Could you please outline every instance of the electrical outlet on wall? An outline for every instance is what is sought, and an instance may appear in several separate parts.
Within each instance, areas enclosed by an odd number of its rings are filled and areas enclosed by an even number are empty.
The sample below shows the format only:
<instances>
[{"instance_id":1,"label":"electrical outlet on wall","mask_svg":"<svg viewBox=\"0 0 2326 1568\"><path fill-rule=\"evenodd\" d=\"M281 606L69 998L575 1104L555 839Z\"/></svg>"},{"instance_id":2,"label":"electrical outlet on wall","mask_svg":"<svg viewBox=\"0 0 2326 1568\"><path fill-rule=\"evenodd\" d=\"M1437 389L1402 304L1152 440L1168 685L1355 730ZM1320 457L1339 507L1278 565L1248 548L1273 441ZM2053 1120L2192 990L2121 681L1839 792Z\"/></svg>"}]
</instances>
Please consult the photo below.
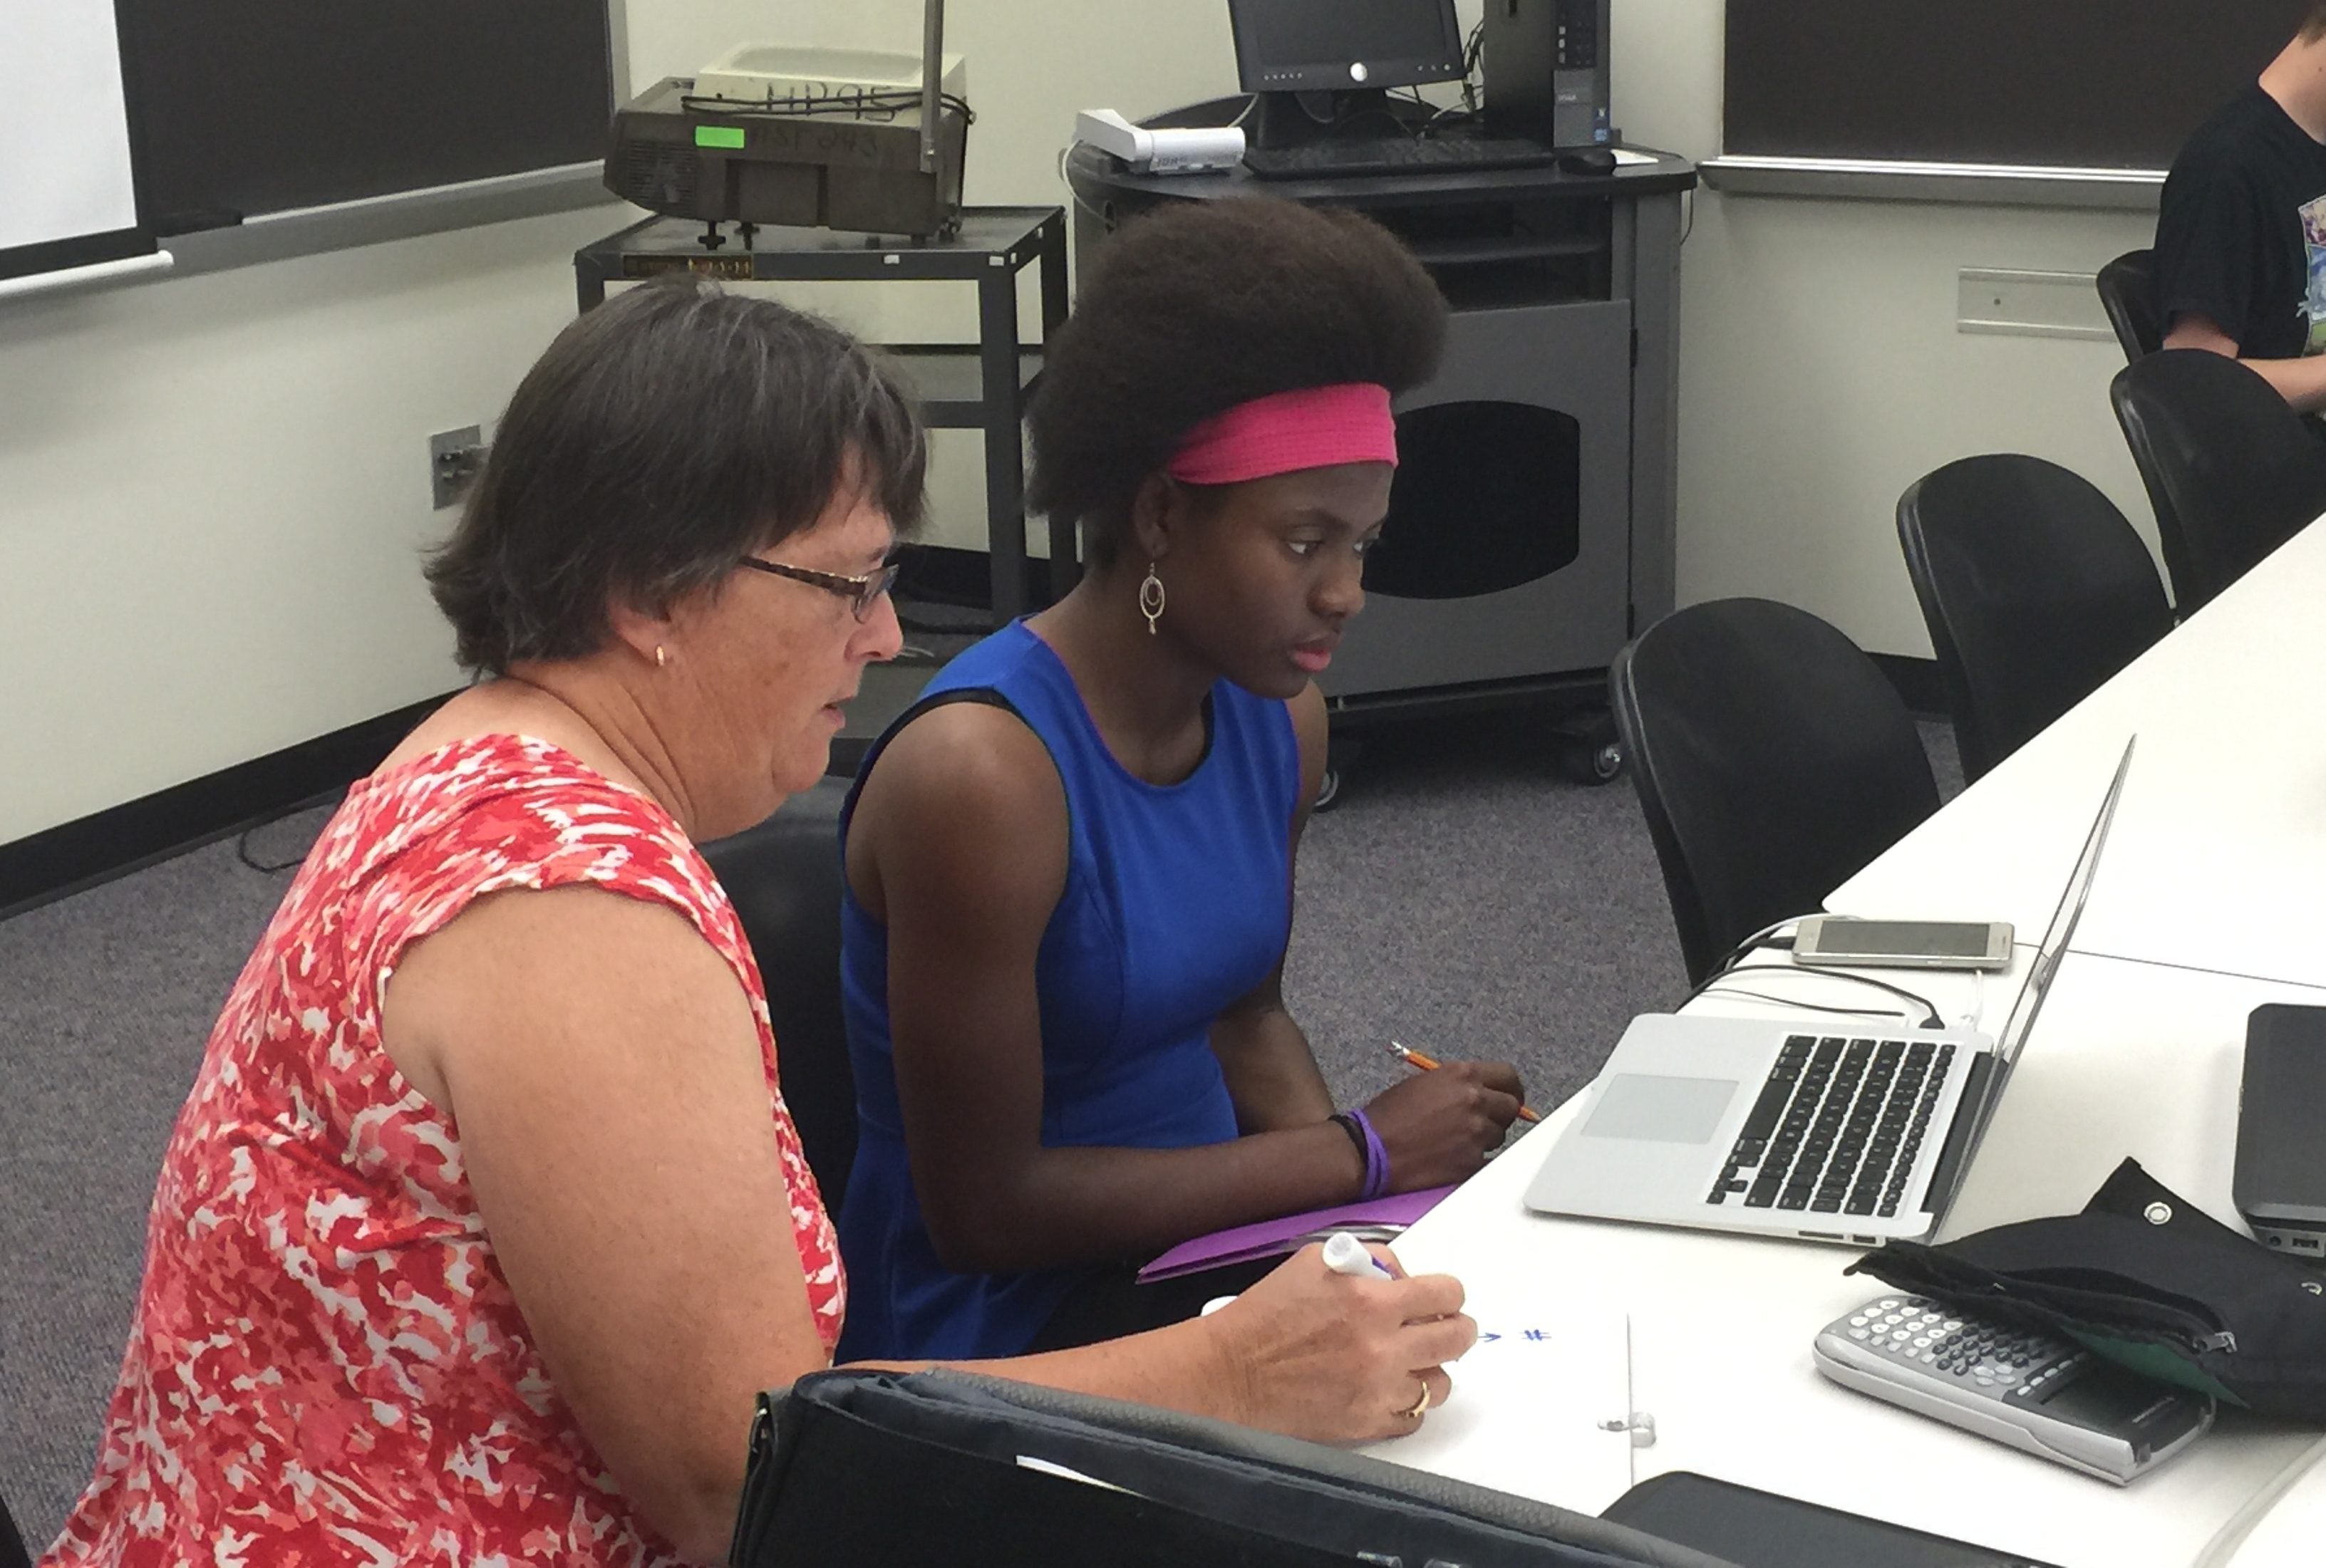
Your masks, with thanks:
<instances>
[{"instance_id":1,"label":"electrical outlet on wall","mask_svg":"<svg viewBox=\"0 0 2326 1568\"><path fill-rule=\"evenodd\" d=\"M488 450L480 425L472 425L431 435L429 442L433 506L439 511L453 506L461 500L467 487L481 469Z\"/></svg>"}]
</instances>

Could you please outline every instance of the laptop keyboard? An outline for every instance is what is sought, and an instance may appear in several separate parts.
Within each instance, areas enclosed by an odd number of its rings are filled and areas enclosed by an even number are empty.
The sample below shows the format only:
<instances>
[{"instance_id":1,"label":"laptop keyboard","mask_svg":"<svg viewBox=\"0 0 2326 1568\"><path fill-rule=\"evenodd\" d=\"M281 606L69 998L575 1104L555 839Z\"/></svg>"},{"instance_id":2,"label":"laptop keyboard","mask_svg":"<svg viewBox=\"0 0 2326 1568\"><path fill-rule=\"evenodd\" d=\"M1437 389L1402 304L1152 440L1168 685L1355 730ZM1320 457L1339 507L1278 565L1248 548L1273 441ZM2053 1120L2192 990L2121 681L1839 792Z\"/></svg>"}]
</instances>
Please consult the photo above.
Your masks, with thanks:
<instances>
[{"instance_id":1,"label":"laptop keyboard","mask_svg":"<svg viewBox=\"0 0 2326 1568\"><path fill-rule=\"evenodd\" d=\"M1930 1041L1826 1038L1789 1036L1707 1201L1721 1205L1740 1193L1744 1207L1894 1217L1954 1054L1955 1045Z\"/></svg>"}]
</instances>

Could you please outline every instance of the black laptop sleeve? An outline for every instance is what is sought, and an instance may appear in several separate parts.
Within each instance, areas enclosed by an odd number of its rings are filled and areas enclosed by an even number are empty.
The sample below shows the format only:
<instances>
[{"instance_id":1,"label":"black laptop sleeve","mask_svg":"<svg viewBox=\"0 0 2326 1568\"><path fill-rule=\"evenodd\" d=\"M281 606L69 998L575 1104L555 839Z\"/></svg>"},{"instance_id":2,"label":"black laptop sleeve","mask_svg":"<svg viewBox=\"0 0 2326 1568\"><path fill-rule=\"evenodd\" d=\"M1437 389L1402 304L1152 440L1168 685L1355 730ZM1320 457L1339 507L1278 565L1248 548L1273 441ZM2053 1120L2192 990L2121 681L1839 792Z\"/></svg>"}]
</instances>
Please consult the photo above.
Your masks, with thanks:
<instances>
[{"instance_id":1,"label":"black laptop sleeve","mask_svg":"<svg viewBox=\"0 0 2326 1568\"><path fill-rule=\"evenodd\" d=\"M1892 1285L2069 1338L2139 1373L2269 1415L2326 1425L2326 1274L2267 1248L2214 1220L2155 1181L2135 1161L2126 1158L2081 1213L1999 1227L1939 1246L1892 1241L1850 1266Z\"/></svg>"}]
</instances>

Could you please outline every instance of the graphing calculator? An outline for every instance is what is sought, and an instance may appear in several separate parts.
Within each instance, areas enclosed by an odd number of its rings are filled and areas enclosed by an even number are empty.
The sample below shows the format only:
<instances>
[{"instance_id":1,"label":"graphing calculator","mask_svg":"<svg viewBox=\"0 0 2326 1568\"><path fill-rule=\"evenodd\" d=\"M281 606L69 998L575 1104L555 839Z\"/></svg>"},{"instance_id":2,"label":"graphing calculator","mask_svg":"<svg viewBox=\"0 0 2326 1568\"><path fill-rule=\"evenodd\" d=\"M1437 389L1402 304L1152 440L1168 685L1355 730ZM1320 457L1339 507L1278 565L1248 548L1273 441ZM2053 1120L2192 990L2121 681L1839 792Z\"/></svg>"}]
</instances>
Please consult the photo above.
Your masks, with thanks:
<instances>
[{"instance_id":1,"label":"graphing calculator","mask_svg":"<svg viewBox=\"0 0 2326 1568\"><path fill-rule=\"evenodd\" d=\"M1924 1298L1900 1294L1878 1298L1823 1329L1812 1344L1816 1363L1824 1376L1848 1387L2120 1486L2172 1458L2210 1429L2214 1413L2211 1399L2139 1378L2066 1341L1972 1316Z\"/></svg>"}]
</instances>

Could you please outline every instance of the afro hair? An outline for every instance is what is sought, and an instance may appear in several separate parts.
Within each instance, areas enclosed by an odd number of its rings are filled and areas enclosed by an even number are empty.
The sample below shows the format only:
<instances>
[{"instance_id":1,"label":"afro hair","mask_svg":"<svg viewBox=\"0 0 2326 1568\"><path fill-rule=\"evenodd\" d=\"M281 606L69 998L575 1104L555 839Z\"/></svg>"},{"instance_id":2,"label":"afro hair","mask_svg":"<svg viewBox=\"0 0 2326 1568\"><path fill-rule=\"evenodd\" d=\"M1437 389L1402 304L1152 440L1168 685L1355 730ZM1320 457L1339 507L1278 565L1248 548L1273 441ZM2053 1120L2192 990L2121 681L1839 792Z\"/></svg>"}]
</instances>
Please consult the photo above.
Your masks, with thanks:
<instances>
[{"instance_id":1,"label":"afro hair","mask_svg":"<svg viewBox=\"0 0 2326 1568\"><path fill-rule=\"evenodd\" d=\"M1093 562L1112 564L1140 487L1168 462L1193 426L1237 404L1280 392L1346 383L1380 383L1395 396L1426 381L1436 369L1446 335L1447 302L1410 250L1378 224L1355 213L1265 198L1175 203L1133 219L1103 244L1084 280L1074 315L1054 336L1028 417L1033 461L1028 500L1033 511L1080 523Z\"/></svg>"}]
</instances>

